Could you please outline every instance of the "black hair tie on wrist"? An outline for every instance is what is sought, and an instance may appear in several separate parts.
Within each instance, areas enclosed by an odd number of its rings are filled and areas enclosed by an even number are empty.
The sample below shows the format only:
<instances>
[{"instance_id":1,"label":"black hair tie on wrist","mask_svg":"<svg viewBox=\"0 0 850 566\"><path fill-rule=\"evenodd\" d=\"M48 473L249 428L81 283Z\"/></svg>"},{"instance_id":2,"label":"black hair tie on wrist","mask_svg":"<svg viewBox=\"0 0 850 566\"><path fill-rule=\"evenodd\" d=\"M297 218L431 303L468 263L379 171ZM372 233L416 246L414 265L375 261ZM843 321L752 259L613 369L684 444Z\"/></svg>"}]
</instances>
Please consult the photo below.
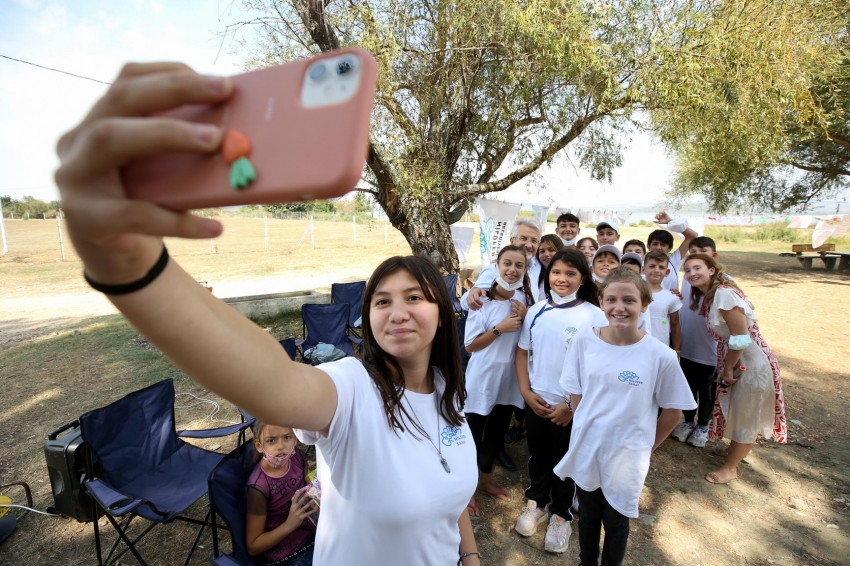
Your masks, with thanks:
<instances>
[{"instance_id":1,"label":"black hair tie on wrist","mask_svg":"<svg viewBox=\"0 0 850 566\"><path fill-rule=\"evenodd\" d=\"M86 281L92 288L107 295L122 295L131 293L142 289L155 280L164 270L168 263L169 255L165 246L163 244L163 250L158 260L145 276L138 280L130 283L118 285L110 285L98 283L92 280L84 270L83 274Z\"/></svg>"}]
</instances>

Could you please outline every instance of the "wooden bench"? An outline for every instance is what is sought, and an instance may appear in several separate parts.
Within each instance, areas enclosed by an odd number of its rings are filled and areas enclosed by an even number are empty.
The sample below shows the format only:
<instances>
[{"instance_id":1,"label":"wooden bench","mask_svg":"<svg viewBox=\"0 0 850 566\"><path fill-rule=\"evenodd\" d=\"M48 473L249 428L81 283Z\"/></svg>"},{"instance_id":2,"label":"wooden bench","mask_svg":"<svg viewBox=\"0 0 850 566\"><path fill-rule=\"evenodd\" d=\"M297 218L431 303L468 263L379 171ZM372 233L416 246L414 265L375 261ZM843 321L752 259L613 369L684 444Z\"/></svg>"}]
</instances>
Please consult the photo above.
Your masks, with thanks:
<instances>
[{"instance_id":1,"label":"wooden bench","mask_svg":"<svg viewBox=\"0 0 850 566\"><path fill-rule=\"evenodd\" d=\"M843 252L827 251L820 254L825 264L826 269L830 270L834 268L837 260L838 262L837 271L842 272L850 269L850 252Z\"/></svg>"},{"instance_id":2,"label":"wooden bench","mask_svg":"<svg viewBox=\"0 0 850 566\"><path fill-rule=\"evenodd\" d=\"M826 258L823 252L834 252L835 248L835 244L824 244L815 249L811 244L792 244L792 252L795 253L803 268L808 270L812 269L812 260L819 258L823 260L827 270L832 269L837 258Z\"/></svg>"}]
</instances>

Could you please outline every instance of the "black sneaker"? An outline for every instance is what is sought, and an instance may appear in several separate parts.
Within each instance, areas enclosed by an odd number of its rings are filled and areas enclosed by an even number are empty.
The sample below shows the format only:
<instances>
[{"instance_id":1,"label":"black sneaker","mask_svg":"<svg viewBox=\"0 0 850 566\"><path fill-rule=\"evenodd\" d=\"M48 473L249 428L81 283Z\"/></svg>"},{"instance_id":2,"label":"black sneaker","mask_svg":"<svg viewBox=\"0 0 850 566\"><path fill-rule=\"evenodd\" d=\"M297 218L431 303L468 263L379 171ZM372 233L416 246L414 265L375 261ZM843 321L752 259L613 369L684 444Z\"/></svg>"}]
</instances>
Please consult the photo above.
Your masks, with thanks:
<instances>
[{"instance_id":1,"label":"black sneaker","mask_svg":"<svg viewBox=\"0 0 850 566\"><path fill-rule=\"evenodd\" d=\"M503 448L496 453L496 462L502 467L508 471L516 471L517 467L515 463L512 459L506 452Z\"/></svg>"},{"instance_id":2,"label":"black sneaker","mask_svg":"<svg viewBox=\"0 0 850 566\"><path fill-rule=\"evenodd\" d=\"M506 432L504 440L505 444L512 444L525 437L526 435L526 428L523 426L518 426L514 425Z\"/></svg>"}]
</instances>

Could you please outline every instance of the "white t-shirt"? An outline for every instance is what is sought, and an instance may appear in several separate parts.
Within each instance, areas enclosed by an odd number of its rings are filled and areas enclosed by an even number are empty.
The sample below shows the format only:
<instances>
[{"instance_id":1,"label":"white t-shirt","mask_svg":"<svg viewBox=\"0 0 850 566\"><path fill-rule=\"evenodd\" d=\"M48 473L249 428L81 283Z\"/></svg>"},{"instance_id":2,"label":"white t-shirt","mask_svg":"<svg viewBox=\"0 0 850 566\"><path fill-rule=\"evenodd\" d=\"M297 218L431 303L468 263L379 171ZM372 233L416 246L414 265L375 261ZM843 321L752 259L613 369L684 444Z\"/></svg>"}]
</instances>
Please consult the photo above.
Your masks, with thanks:
<instances>
[{"instance_id":1,"label":"white t-shirt","mask_svg":"<svg viewBox=\"0 0 850 566\"><path fill-rule=\"evenodd\" d=\"M553 470L560 478L571 477L583 490L592 491L601 488L610 505L626 517L638 518L638 502L649 467L651 452L654 445L659 407L686 410L696 409L696 405L674 351L647 335L630 346L615 346L607 343L596 335L592 327L584 330L574 339L565 363L560 381L564 391L582 396L574 417L569 451Z\"/></svg>"},{"instance_id":2,"label":"white t-shirt","mask_svg":"<svg viewBox=\"0 0 850 566\"><path fill-rule=\"evenodd\" d=\"M584 302L572 308L554 308L545 300L539 302L529 309L524 320L518 347L529 351L529 378L531 389L538 395L551 405L562 403L565 392L559 382L564 360L573 339L581 329L601 324L607 324L604 314L597 306Z\"/></svg>"},{"instance_id":3,"label":"white t-shirt","mask_svg":"<svg viewBox=\"0 0 850 566\"><path fill-rule=\"evenodd\" d=\"M518 407L524 406L517 379L515 360L516 349L521 331L503 333L485 348L472 353L466 371L466 384L467 396L465 412L486 415L490 413L494 405L512 405ZM468 346L479 336L488 332L492 332L493 328L511 314L511 300L492 301L484 297L482 308L477 311L470 311L466 322L464 346ZM516 290L513 299L525 303L525 296L522 291Z\"/></svg>"},{"instance_id":4,"label":"white t-shirt","mask_svg":"<svg viewBox=\"0 0 850 566\"><path fill-rule=\"evenodd\" d=\"M680 357L698 363L709 366L717 366L717 344L708 331L706 324L706 319L698 314L702 303L702 298L696 311L690 309L691 295L691 284L683 277L682 285L683 307L679 312L681 335Z\"/></svg>"},{"instance_id":5,"label":"white t-shirt","mask_svg":"<svg viewBox=\"0 0 850 566\"><path fill-rule=\"evenodd\" d=\"M662 281L662 288L667 289L679 289L679 271L686 258L683 258L679 249L677 249L668 255L668 267L670 271Z\"/></svg>"},{"instance_id":6,"label":"white t-shirt","mask_svg":"<svg viewBox=\"0 0 850 566\"><path fill-rule=\"evenodd\" d=\"M530 290L535 296L531 298L536 302L544 297L538 294L542 292L542 286L538 286L538 281L542 267L537 258L532 258L529 265L528 272ZM490 263L482 269L474 285L477 288L489 289L492 285L498 273L496 263ZM462 309L466 311L470 310L467 301L468 290L462 296L460 301Z\"/></svg>"},{"instance_id":7,"label":"white t-shirt","mask_svg":"<svg viewBox=\"0 0 850 566\"><path fill-rule=\"evenodd\" d=\"M652 336L656 338L666 345L670 345L670 326L669 315L678 311L682 308L682 304L681 300L667 289L663 289L659 292L653 292L653 300L648 309L650 316L652 332Z\"/></svg>"},{"instance_id":8,"label":"white t-shirt","mask_svg":"<svg viewBox=\"0 0 850 566\"><path fill-rule=\"evenodd\" d=\"M468 425L454 428L437 415L437 398L445 388L442 374L434 367L436 392L428 395L405 391L401 401L439 448L451 469L451 474L444 471L436 447L405 421L405 432L395 431L388 424L379 391L360 361L351 357L318 366L331 377L337 389L338 403L327 437L313 431L295 430L301 442L317 445L318 478L322 485L321 518L318 523L313 564L319 566L351 564L423 566L457 563L460 540L458 521L476 487L478 475L475 446Z\"/></svg>"}]
</instances>

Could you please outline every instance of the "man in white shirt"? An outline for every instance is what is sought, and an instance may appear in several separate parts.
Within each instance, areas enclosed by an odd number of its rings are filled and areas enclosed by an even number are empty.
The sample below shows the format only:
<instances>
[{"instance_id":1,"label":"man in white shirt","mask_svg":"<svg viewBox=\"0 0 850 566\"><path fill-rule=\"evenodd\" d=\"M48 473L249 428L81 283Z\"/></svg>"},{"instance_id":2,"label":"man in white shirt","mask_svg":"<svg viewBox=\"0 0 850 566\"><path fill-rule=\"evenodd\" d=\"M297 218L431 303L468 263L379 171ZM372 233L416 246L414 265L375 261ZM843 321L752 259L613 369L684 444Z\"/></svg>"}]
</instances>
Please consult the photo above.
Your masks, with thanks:
<instances>
[{"instance_id":1,"label":"man in white shirt","mask_svg":"<svg viewBox=\"0 0 850 566\"><path fill-rule=\"evenodd\" d=\"M539 290L537 284L541 268L536 256L542 232L540 225L532 218L517 218L514 223L510 244L525 249L527 260L529 261L528 276L531 283L531 292L536 303L541 297L537 296ZM497 274L496 264L492 263L483 267L473 288L468 291L461 299L462 310L479 310L482 305L481 299L493 283ZM514 313L524 317L526 309L523 305L515 303L521 312L515 310Z\"/></svg>"},{"instance_id":2,"label":"man in white shirt","mask_svg":"<svg viewBox=\"0 0 850 566\"><path fill-rule=\"evenodd\" d=\"M648 251L659 250L669 255L669 273L662 282L662 288L679 290L679 271L687 255L691 241L699 235L694 230L688 227L687 219L681 218L673 219L664 211L660 211L655 218L655 222L659 224L666 224L666 229L659 229L650 233L647 240ZM675 252L670 253L673 248L674 240L671 232L681 233L684 240Z\"/></svg>"}]
</instances>

